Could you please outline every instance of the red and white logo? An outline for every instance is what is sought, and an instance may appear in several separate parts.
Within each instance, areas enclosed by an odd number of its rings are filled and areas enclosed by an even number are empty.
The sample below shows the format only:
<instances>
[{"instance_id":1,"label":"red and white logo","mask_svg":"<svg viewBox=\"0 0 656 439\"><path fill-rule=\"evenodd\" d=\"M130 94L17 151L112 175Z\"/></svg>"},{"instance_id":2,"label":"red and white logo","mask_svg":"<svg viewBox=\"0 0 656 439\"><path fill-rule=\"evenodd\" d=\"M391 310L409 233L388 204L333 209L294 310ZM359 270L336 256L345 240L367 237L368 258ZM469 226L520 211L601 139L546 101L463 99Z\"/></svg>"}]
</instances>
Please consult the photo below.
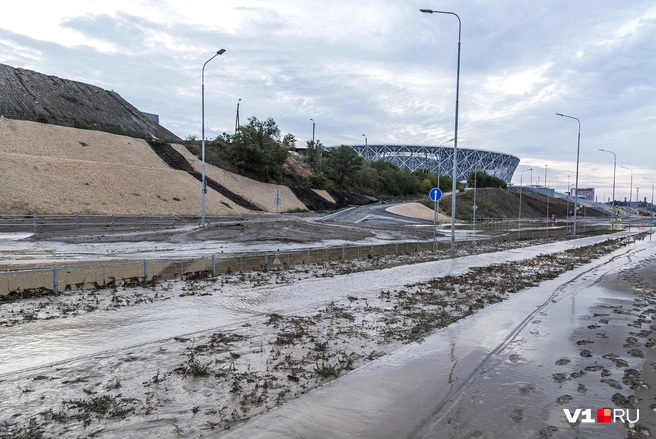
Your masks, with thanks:
<instances>
[{"instance_id":1,"label":"red and white logo","mask_svg":"<svg viewBox=\"0 0 656 439\"><path fill-rule=\"evenodd\" d=\"M634 410L635 414L635 418L632 417L630 409L622 409L598 408L596 411L596 419L592 417L592 409L575 409L573 413L568 409L563 409L565 415L569 423L575 423L579 421L579 417L581 423L606 423L623 422L636 423L639 419L639 409Z\"/></svg>"}]
</instances>

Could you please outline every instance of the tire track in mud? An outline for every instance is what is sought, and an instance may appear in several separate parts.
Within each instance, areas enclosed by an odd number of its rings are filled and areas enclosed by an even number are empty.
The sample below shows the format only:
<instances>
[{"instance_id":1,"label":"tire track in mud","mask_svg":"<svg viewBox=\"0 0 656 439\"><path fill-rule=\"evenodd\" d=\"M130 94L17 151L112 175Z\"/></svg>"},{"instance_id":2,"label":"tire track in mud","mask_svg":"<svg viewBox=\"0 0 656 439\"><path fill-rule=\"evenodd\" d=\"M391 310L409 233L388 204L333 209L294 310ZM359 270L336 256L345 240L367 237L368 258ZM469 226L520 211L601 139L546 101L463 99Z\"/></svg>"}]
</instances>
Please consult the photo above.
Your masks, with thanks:
<instances>
[{"instance_id":1,"label":"tire track in mud","mask_svg":"<svg viewBox=\"0 0 656 439\"><path fill-rule=\"evenodd\" d=\"M464 394L474 383L479 377L493 368L491 365L508 346L517 341L517 337L535 318L552 304L562 299L555 300L556 297L563 292L566 288L580 279L584 276L625 256L630 264L631 258L631 254L637 251L644 251L641 249L633 249L629 248L620 254L615 255L585 270L558 286L548 298L516 326L498 346L482 359L480 363L464 380L460 385L452 384L451 389L438 405L435 407L434 411L409 434L408 438L413 438L429 424L438 424L443 422L444 416L448 415L448 410L443 414L436 418L441 411L448 405L454 405L462 398ZM613 270L609 270L601 276L592 285L597 283L607 274Z\"/></svg>"}]
</instances>

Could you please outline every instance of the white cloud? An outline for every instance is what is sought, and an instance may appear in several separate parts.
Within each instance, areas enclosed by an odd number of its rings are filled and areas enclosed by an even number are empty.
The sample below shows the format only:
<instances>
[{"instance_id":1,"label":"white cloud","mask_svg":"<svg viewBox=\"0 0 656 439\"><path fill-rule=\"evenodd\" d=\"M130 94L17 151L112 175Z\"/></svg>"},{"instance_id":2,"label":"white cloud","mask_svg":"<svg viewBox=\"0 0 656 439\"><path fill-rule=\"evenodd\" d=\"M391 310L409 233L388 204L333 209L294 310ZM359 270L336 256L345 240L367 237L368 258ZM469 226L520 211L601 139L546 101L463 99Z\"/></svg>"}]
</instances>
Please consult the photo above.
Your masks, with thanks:
<instances>
[{"instance_id":1,"label":"white cloud","mask_svg":"<svg viewBox=\"0 0 656 439\"><path fill-rule=\"evenodd\" d=\"M228 50L206 68L206 132L209 137L233 130L237 98L242 98L241 119L274 117L283 133L294 133L301 143L312 137L310 117L316 119L317 136L324 144L361 143L363 132L375 143L436 144L453 136L457 43L457 21L454 17L420 14L419 7L431 7L422 0L379 0L312 2L301 0L251 0L209 2L202 0L105 0L15 2L0 15L0 62L70 79L80 80L116 91L139 108L159 114L163 124L180 136L200 135L200 79L202 65L220 47ZM461 145L516 154L525 162L547 164L555 173L575 167L576 126L554 116L555 111L574 115L582 119L581 182L607 187L607 162L597 148L618 149L618 161L634 168L635 178L648 177L656 165L656 150L653 146L656 90L652 72L656 71L656 7L644 0L581 2L551 0L537 4L510 0L468 3L444 0L438 8L457 12L462 20L462 35L459 137Z\"/></svg>"}]
</instances>

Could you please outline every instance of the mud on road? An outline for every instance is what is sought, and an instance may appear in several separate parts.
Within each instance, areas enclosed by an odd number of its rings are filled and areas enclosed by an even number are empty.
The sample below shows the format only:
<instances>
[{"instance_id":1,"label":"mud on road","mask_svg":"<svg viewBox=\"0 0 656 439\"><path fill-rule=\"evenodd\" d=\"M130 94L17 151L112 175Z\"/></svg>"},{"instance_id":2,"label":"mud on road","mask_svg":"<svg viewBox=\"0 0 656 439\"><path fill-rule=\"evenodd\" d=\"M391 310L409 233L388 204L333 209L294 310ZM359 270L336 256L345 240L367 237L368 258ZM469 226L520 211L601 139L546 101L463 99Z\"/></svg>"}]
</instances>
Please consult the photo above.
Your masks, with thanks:
<instances>
[{"instance_id":1,"label":"mud on road","mask_svg":"<svg viewBox=\"0 0 656 439\"><path fill-rule=\"evenodd\" d=\"M148 435L162 437L218 435L274 407L282 404L408 343L419 342L433 331L473 314L490 305L507 299L515 293L603 255L630 242L619 240L528 260L472 269L464 275L439 278L429 282L409 285L399 290L381 290L376 297L360 297L356 292L300 314L271 313L247 318L239 327L182 335L133 348L79 359L53 366L0 378L0 389L7 397L0 407L0 437L8 438L43 435L117 437ZM26 327L44 319L73 319L86 313L111 314L128 308L145 309L158 301L213 301L212 297L234 291L266 290L277 285L292 284L304 278L331 278L362 270L381 269L399 263L390 258L374 258L355 265L341 263L228 275L208 280L163 283L149 289L119 287L109 292L73 292L58 298L33 299L3 304L1 310L17 316L33 315L14 324ZM58 312L58 304L69 303L69 313Z\"/></svg>"}]
</instances>

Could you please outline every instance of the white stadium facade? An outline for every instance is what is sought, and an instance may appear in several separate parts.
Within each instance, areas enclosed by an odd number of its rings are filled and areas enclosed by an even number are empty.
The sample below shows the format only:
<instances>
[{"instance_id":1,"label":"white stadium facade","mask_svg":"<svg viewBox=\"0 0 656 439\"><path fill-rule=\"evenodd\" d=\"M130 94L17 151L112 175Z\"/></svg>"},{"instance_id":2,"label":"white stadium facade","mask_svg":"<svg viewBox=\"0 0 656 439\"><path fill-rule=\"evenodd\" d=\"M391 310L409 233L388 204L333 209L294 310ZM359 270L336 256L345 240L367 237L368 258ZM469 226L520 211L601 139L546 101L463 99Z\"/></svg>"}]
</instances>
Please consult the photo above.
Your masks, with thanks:
<instances>
[{"instance_id":1,"label":"white stadium facade","mask_svg":"<svg viewBox=\"0 0 656 439\"><path fill-rule=\"evenodd\" d=\"M452 176L453 170L454 147L432 146L400 145L370 145L348 145L366 160L373 161L384 160L395 164L402 169L407 169L412 172L423 169L435 174ZM475 149L457 148L457 180L464 181L472 172L481 171L499 178L509 183L520 161L518 157L509 154Z\"/></svg>"}]
</instances>

